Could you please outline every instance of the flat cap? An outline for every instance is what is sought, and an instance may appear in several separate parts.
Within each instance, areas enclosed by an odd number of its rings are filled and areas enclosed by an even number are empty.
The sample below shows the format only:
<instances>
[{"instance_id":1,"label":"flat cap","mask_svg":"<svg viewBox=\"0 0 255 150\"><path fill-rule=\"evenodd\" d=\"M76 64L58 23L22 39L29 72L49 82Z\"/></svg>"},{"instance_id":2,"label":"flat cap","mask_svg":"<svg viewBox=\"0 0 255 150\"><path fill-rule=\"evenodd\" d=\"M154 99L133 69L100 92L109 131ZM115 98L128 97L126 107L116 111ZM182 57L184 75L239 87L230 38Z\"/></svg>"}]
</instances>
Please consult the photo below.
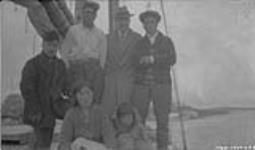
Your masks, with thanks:
<instances>
[{"instance_id":1,"label":"flat cap","mask_svg":"<svg viewBox=\"0 0 255 150\"><path fill-rule=\"evenodd\" d=\"M156 19L158 23L161 19L161 18L160 14L156 11L150 10L148 10L144 12L139 15L139 18L142 23L144 23L145 18L150 17L152 17Z\"/></svg>"},{"instance_id":2,"label":"flat cap","mask_svg":"<svg viewBox=\"0 0 255 150\"><path fill-rule=\"evenodd\" d=\"M97 3L93 1L89 0L85 2L84 1L83 8L83 9L87 8L91 8L94 9L95 12L99 10L98 9L100 8L100 5Z\"/></svg>"}]
</instances>

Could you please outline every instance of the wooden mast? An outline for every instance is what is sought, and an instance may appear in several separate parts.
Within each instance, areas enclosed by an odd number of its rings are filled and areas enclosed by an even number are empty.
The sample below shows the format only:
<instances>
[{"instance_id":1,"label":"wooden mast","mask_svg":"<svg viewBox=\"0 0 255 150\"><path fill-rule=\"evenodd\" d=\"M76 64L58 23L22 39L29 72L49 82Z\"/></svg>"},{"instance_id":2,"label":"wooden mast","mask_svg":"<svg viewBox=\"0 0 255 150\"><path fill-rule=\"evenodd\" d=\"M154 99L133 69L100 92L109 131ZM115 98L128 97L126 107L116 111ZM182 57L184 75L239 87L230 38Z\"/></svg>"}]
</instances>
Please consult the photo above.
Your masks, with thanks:
<instances>
[{"instance_id":1,"label":"wooden mast","mask_svg":"<svg viewBox=\"0 0 255 150\"><path fill-rule=\"evenodd\" d=\"M109 32L111 32L115 30L116 28L115 17L116 12L118 7L119 7L119 0L109 0Z\"/></svg>"},{"instance_id":2,"label":"wooden mast","mask_svg":"<svg viewBox=\"0 0 255 150\"><path fill-rule=\"evenodd\" d=\"M82 8L83 4L88 0L75 0L75 9L74 14L75 18L74 16L75 20L75 23L79 22L81 20L81 16Z\"/></svg>"}]
</instances>

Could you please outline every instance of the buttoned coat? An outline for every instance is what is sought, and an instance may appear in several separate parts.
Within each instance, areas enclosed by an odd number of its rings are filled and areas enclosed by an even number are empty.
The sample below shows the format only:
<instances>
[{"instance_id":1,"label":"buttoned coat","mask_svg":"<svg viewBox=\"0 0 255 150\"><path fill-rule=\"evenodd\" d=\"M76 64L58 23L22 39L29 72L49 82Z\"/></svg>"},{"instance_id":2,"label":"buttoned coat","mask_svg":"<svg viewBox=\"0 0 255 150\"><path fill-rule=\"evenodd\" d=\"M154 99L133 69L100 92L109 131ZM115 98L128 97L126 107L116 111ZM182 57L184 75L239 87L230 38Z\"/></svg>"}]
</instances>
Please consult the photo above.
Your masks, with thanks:
<instances>
[{"instance_id":1,"label":"buttoned coat","mask_svg":"<svg viewBox=\"0 0 255 150\"><path fill-rule=\"evenodd\" d=\"M52 100L58 97L65 88L65 80L66 70L65 65L63 61L56 57L50 58L42 52L42 53L29 60L25 65L22 71L22 76L20 86L21 93L25 101L24 112L24 122L30 124L32 123L33 126L46 127L54 127L55 123L55 117L52 108ZM28 116L41 112L42 116L41 120L38 124L34 124L29 120Z\"/></svg>"},{"instance_id":2,"label":"buttoned coat","mask_svg":"<svg viewBox=\"0 0 255 150\"><path fill-rule=\"evenodd\" d=\"M105 87L103 99L103 106L107 113L112 113L118 104L125 101L129 101L133 87L133 78L132 55L135 43L142 37L138 34L130 29L125 37L126 38L121 39L118 33L118 31L113 32L108 35L108 45L106 61L105 68L106 77L105 80Z\"/></svg>"}]
</instances>

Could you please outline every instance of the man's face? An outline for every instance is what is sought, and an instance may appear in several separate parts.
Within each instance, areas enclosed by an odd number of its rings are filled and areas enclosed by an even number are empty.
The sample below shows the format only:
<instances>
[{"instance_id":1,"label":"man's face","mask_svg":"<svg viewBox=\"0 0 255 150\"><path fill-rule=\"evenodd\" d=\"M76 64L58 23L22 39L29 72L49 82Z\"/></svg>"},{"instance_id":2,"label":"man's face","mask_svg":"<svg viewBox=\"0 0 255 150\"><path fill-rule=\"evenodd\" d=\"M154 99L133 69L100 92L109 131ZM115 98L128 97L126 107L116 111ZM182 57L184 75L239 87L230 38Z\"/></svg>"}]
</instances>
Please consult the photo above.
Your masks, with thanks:
<instances>
[{"instance_id":1,"label":"man's face","mask_svg":"<svg viewBox=\"0 0 255 150\"><path fill-rule=\"evenodd\" d=\"M146 33L150 34L154 34L157 30L158 22L154 17L152 17L149 16L145 18L143 24L144 28L146 32Z\"/></svg>"},{"instance_id":2,"label":"man's face","mask_svg":"<svg viewBox=\"0 0 255 150\"><path fill-rule=\"evenodd\" d=\"M93 27L94 23L94 19L95 20L97 15L95 10L94 9L89 7L85 7L83 10L83 24L88 27Z\"/></svg>"},{"instance_id":3,"label":"man's face","mask_svg":"<svg viewBox=\"0 0 255 150\"><path fill-rule=\"evenodd\" d=\"M127 18L116 18L116 24L118 29L122 31L127 31L125 30L129 29L130 22L130 18L126 17Z\"/></svg>"},{"instance_id":4,"label":"man's face","mask_svg":"<svg viewBox=\"0 0 255 150\"><path fill-rule=\"evenodd\" d=\"M56 56L58 48L59 48L59 43L56 39L55 41L49 41L51 42L47 41L44 41L43 44L43 50L46 55L50 57L52 57Z\"/></svg>"}]
</instances>

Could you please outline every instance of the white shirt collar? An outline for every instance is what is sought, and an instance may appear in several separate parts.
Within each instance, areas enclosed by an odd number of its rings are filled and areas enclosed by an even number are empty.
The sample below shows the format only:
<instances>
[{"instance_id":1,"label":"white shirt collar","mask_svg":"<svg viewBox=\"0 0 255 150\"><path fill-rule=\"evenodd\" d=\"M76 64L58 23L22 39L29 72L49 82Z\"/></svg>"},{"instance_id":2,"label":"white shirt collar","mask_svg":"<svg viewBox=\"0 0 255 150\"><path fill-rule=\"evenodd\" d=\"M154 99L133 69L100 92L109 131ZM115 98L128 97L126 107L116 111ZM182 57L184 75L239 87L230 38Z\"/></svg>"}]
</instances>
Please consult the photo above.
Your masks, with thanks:
<instances>
[{"instance_id":1,"label":"white shirt collar","mask_svg":"<svg viewBox=\"0 0 255 150\"><path fill-rule=\"evenodd\" d=\"M157 31L152 35L148 34L146 35L148 38L151 44L154 44L157 36L158 36L159 32Z\"/></svg>"}]
</instances>

